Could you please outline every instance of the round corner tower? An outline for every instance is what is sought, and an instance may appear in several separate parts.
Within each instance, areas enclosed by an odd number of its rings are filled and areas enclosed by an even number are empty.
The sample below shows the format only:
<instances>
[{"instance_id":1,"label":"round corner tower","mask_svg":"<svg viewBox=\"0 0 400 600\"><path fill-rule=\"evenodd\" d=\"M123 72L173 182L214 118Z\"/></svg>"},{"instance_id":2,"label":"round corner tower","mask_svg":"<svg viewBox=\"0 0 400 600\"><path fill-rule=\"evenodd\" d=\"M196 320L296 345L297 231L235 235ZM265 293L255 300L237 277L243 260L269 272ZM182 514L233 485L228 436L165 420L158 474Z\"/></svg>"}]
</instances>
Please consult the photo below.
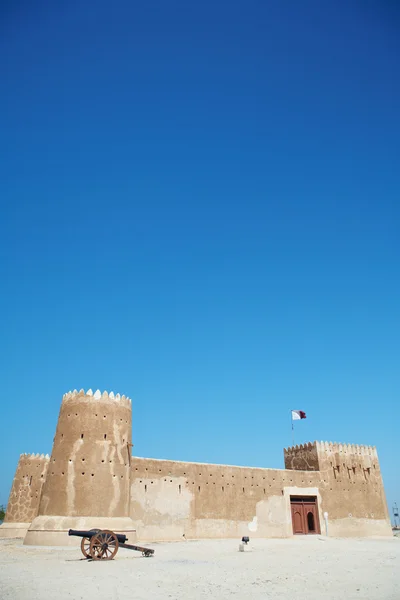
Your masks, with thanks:
<instances>
[{"instance_id":1,"label":"round corner tower","mask_svg":"<svg viewBox=\"0 0 400 600\"><path fill-rule=\"evenodd\" d=\"M38 514L28 530L24 543L42 545L64 545L76 542L76 538L68 537L68 528L87 530L94 528L107 529L128 535L131 539L134 535L134 527L129 515L131 438L132 424L130 398L117 394L88 390L74 391L63 396L46 480L42 492Z\"/></svg>"},{"instance_id":2,"label":"round corner tower","mask_svg":"<svg viewBox=\"0 0 400 600\"><path fill-rule=\"evenodd\" d=\"M7 508L3 524L0 527L0 538L15 538L24 537L31 523L38 513L41 492L45 481L49 462L49 456L41 454L21 454L19 460L10 492Z\"/></svg>"}]
</instances>

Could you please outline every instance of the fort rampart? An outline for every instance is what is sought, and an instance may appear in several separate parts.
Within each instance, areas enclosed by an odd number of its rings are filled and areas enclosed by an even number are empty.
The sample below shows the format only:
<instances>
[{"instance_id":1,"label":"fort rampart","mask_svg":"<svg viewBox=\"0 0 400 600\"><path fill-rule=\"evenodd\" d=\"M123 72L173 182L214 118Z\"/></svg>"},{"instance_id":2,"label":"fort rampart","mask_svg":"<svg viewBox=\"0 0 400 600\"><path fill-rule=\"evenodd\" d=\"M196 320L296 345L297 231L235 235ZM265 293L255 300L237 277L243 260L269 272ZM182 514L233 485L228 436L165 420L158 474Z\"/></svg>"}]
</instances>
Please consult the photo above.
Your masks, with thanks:
<instances>
[{"instance_id":1,"label":"fort rampart","mask_svg":"<svg viewBox=\"0 0 400 600\"><path fill-rule=\"evenodd\" d=\"M250 534L254 537L286 537L293 534L290 504L292 497L316 497L320 529L323 534L325 524L324 513L328 513L330 535L338 536L392 535L376 448L370 447L314 442L284 450L286 470L217 465L138 458L133 458L131 470L131 515L136 525L139 539L171 539L211 537L236 537Z\"/></svg>"},{"instance_id":2,"label":"fort rampart","mask_svg":"<svg viewBox=\"0 0 400 600\"><path fill-rule=\"evenodd\" d=\"M63 396L50 459L39 455L21 456L11 491L5 523L0 529L0 536L12 530L14 535L25 535L25 544L63 545L77 541L67 536L68 529L109 529L126 534L130 540L170 540L251 536L256 537L287 537L294 534L327 533L334 536L371 536L392 534L376 447L320 442L315 442L284 449L285 469L258 468L131 457L132 410L130 398L109 392L75 390Z\"/></svg>"}]
</instances>

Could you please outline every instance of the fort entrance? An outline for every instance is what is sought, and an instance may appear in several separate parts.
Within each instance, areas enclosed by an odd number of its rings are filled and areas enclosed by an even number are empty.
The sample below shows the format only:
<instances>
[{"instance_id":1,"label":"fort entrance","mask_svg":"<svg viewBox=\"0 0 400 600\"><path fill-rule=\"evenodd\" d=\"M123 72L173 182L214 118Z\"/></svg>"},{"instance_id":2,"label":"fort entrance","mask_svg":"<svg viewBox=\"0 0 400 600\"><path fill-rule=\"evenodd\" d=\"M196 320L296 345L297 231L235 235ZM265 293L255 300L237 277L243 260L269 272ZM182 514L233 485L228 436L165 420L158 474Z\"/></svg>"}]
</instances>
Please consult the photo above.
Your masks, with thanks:
<instances>
[{"instance_id":1,"label":"fort entrance","mask_svg":"<svg viewBox=\"0 0 400 600\"><path fill-rule=\"evenodd\" d=\"M320 532L319 518L318 514L317 501L316 497L312 496L291 496L290 498L291 506L293 533L306 535L311 534L319 534Z\"/></svg>"}]
</instances>

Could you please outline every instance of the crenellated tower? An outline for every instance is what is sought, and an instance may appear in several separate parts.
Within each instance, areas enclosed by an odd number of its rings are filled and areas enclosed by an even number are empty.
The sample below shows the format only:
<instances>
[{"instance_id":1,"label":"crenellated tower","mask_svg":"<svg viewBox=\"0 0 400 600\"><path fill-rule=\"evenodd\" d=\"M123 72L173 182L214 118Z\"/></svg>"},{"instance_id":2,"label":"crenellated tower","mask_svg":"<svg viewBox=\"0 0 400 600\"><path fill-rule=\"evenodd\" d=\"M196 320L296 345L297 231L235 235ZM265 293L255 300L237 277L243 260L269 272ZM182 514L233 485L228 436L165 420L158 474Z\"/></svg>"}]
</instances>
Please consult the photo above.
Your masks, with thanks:
<instances>
[{"instance_id":1,"label":"crenellated tower","mask_svg":"<svg viewBox=\"0 0 400 600\"><path fill-rule=\"evenodd\" d=\"M320 470L317 443L318 442L309 443L298 445L284 449L284 460L286 469L295 470L316 471Z\"/></svg>"},{"instance_id":2,"label":"crenellated tower","mask_svg":"<svg viewBox=\"0 0 400 600\"><path fill-rule=\"evenodd\" d=\"M343 472L343 468L354 472L358 469L360 472L370 474L371 469L379 469L379 462L376 447L360 445L331 442L315 442L298 445L284 449L285 468L293 470L317 470L321 471L330 470L335 474L339 474Z\"/></svg>"},{"instance_id":3,"label":"crenellated tower","mask_svg":"<svg viewBox=\"0 0 400 600\"><path fill-rule=\"evenodd\" d=\"M285 469L300 471L320 471L319 489L324 498L323 507L332 520L331 528L335 535L364 535L363 528L367 531L371 530L373 524L377 535L391 535L390 521L377 451L376 447L343 443L319 441L284 449Z\"/></svg>"},{"instance_id":4,"label":"crenellated tower","mask_svg":"<svg viewBox=\"0 0 400 600\"><path fill-rule=\"evenodd\" d=\"M0 527L0 538L12 538L19 537L24 538L27 531L33 519L37 516L38 512L42 488L45 481L50 459L48 455L30 454L20 454L20 456L11 489L4 522Z\"/></svg>"},{"instance_id":5,"label":"crenellated tower","mask_svg":"<svg viewBox=\"0 0 400 600\"><path fill-rule=\"evenodd\" d=\"M25 538L24 544L55 545L64 545L73 539L65 535L69 528L80 529L103 528L127 534L132 539L134 532L133 522L129 519L131 435L132 428L131 407L131 400L123 395L97 391L93 393L91 389L69 392L63 396L46 480L43 489L38 514L32 523Z\"/></svg>"}]
</instances>

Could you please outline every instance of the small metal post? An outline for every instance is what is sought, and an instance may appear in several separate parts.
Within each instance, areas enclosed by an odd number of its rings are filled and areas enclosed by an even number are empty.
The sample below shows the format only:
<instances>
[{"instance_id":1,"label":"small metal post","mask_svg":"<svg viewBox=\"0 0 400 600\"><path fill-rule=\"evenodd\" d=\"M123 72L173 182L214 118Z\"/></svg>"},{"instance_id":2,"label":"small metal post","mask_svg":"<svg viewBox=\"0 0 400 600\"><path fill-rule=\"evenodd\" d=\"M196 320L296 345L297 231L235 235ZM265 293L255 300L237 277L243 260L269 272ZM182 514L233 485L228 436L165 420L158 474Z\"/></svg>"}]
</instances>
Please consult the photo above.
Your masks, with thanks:
<instances>
[{"instance_id":1,"label":"small metal post","mask_svg":"<svg viewBox=\"0 0 400 600\"><path fill-rule=\"evenodd\" d=\"M397 520L399 517L399 513L397 505L396 501L393 505L394 524L395 527L399 526L398 525Z\"/></svg>"}]
</instances>

